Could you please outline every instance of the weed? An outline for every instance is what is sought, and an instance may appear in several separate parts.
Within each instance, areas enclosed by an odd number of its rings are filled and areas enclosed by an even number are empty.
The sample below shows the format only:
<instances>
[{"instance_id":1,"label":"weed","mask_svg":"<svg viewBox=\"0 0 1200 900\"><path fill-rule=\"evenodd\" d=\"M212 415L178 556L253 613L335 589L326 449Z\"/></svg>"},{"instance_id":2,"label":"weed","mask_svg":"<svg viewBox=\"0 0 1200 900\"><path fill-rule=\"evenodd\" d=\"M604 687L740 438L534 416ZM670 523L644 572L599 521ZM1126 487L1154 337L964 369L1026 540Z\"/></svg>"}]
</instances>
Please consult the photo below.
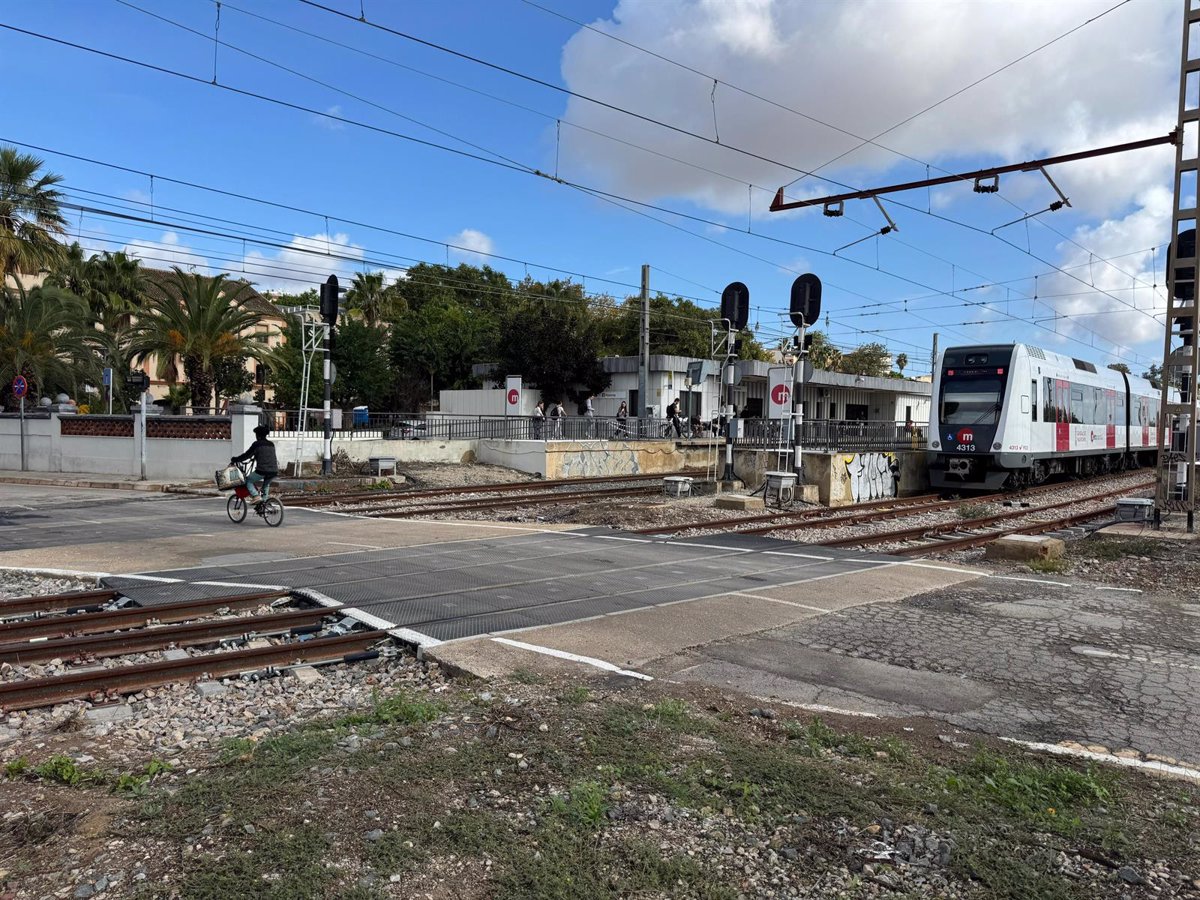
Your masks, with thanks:
<instances>
[{"instance_id":1,"label":"weed","mask_svg":"<svg viewBox=\"0 0 1200 900\"><path fill-rule=\"evenodd\" d=\"M32 773L38 777L70 786L77 786L84 782L100 780L100 776L80 768L71 758L64 755L55 755L32 769Z\"/></svg>"},{"instance_id":2,"label":"weed","mask_svg":"<svg viewBox=\"0 0 1200 900\"><path fill-rule=\"evenodd\" d=\"M846 755L862 757L873 755L876 748L874 743L868 739L853 733L842 734L836 731L823 722L818 716L805 725L794 722L787 722L784 727L789 738L797 742L801 751L810 756L817 756L826 750L837 751Z\"/></svg>"},{"instance_id":3,"label":"weed","mask_svg":"<svg viewBox=\"0 0 1200 900\"><path fill-rule=\"evenodd\" d=\"M670 728L678 729L682 728L690 722L687 703L678 699L664 699L656 704L650 709L646 711L646 717L657 723Z\"/></svg>"},{"instance_id":4,"label":"weed","mask_svg":"<svg viewBox=\"0 0 1200 900\"><path fill-rule=\"evenodd\" d=\"M590 693L588 689L580 685L577 685L570 688L558 697L559 702L571 706L579 706L586 702L590 697Z\"/></svg>"},{"instance_id":5,"label":"weed","mask_svg":"<svg viewBox=\"0 0 1200 900\"><path fill-rule=\"evenodd\" d=\"M253 837L247 850L213 855L184 856L183 895L196 900L224 900L231 897L297 900L326 897L333 873L325 864L329 846L317 828L305 827L282 833L259 831Z\"/></svg>"},{"instance_id":6,"label":"weed","mask_svg":"<svg viewBox=\"0 0 1200 900\"><path fill-rule=\"evenodd\" d=\"M379 491L390 490L395 487L394 483L389 479L385 478L381 478L365 485L365 489L373 491Z\"/></svg>"},{"instance_id":7,"label":"weed","mask_svg":"<svg viewBox=\"0 0 1200 900\"><path fill-rule=\"evenodd\" d=\"M995 753L984 751L977 754L961 774L951 774L946 779L946 787L952 791L986 797L1015 812L1039 821L1064 823L1069 827L1077 823L1072 811L1108 801L1111 795L1112 773L1102 773L1090 766L1083 771L1056 763L1014 762Z\"/></svg>"},{"instance_id":8,"label":"weed","mask_svg":"<svg viewBox=\"0 0 1200 900\"><path fill-rule=\"evenodd\" d=\"M974 519L986 516L988 512L988 506L985 504L976 504L964 503L956 507L956 512L959 517L963 519Z\"/></svg>"},{"instance_id":9,"label":"weed","mask_svg":"<svg viewBox=\"0 0 1200 900\"><path fill-rule=\"evenodd\" d=\"M544 680L543 676L534 671L522 668L517 668L512 671L509 676L513 681L521 684L530 685L541 684Z\"/></svg>"},{"instance_id":10,"label":"weed","mask_svg":"<svg viewBox=\"0 0 1200 900\"><path fill-rule=\"evenodd\" d=\"M9 778L17 778L26 772L30 765L27 757L21 756L5 764L4 771L5 775Z\"/></svg>"},{"instance_id":11,"label":"weed","mask_svg":"<svg viewBox=\"0 0 1200 900\"><path fill-rule=\"evenodd\" d=\"M1034 572L1042 574L1052 574L1065 572L1068 567L1067 560L1060 558L1044 558L1031 560L1027 562L1027 567Z\"/></svg>"},{"instance_id":12,"label":"weed","mask_svg":"<svg viewBox=\"0 0 1200 900\"><path fill-rule=\"evenodd\" d=\"M594 829L602 825L608 809L608 803L604 789L595 782L587 781L573 785L565 799L561 795L552 797L550 812L576 826L586 826Z\"/></svg>"},{"instance_id":13,"label":"weed","mask_svg":"<svg viewBox=\"0 0 1200 900\"><path fill-rule=\"evenodd\" d=\"M377 691L373 696L371 712L363 714L355 714L341 718L338 724L342 726L351 726L363 724L416 724L434 721L442 712L440 705L424 700L414 698L403 692L382 699Z\"/></svg>"},{"instance_id":14,"label":"weed","mask_svg":"<svg viewBox=\"0 0 1200 900\"><path fill-rule=\"evenodd\" d=\"M1079 542L1071 547L1073 554L1083 558L1107 561L1114 561L1133 556L1145 556L1154 558L1161 546L1159 542L1148 538L1130 537L1132 538L1095 538Z\"/></svg>"}]
</instances>

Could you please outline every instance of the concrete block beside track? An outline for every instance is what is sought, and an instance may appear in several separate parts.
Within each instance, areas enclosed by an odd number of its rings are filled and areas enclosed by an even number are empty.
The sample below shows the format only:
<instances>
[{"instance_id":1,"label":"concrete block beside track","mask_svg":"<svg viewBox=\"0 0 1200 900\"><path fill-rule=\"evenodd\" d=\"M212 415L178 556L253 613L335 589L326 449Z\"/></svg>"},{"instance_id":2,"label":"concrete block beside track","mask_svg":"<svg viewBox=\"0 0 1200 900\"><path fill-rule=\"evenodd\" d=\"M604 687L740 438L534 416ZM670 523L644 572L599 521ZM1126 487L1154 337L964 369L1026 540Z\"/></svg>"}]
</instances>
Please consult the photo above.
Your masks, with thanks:
<instances>
[{"instance_id":1,"label":"concrete block beside track","mask_svg":"<svg viewBox=\"0 0 1200 900\"><path fill-rule=\"evenodd\" d=\"M714 506L721 509L740 510L761 510L765 508L764 499L760 496L751 496L736 494L721 494L714 499Z\"/></svg>"},{"instance_id":2,"label":"concrete block beside track","mask_svg":"<svg viewBox=\"0 0 1200 900\"><path fill-rule=\"evenodd\" d=\"M1023 561L1059 559L1065 554L1065 544L1062 539L1032 535L1008 535L986 545L985 558Z\"/></svg>"}]
</instances>

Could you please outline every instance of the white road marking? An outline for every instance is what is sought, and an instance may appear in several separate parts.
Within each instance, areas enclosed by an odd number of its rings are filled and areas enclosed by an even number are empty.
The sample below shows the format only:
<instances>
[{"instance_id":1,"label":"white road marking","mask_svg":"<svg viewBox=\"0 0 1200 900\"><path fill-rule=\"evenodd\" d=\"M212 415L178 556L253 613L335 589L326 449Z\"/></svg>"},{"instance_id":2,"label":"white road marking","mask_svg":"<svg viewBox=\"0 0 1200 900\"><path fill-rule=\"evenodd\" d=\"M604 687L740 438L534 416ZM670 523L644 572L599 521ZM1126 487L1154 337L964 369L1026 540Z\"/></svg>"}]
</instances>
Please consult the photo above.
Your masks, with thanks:
<instances>
[{"instance_id":1,"label":"white road marking","mask_svg":"<svg viewBox=\"0 0 1200 900\"><path fill-rule=\"evenodd\" d=\"M1174 765L1155 760L1130 759L1110 754L1052 744L1002 737L1001 740L1031 749L1058 755L1063 755L1094 760L1115 765L1147 770L1200 782L1200 770L1180 765Z\"/></svg>"},{"instance_id":2,"label":"white road marking","mask_svg":"<svg viewBox=\"0 0 1200 900\"><path fill-rule=\"evenodd\" d=\"M98 579L106 577L110 577L110 573L39 567L17 566L0 566L0 571L9 571L37 575L56 577L94 578Z\"/></svg>"},{"instance_id":3,"label":"white road marking","mask_svg":"<svg viewBox=\"0 0 1200 900\"><path fill-rule=\"evenodd\" d=\"M508 646L562 659L581 663L624 676L646 681L652 681L653 677L640 673L623 669L613 664L596 658L583 656L552 648L516 641L501 637L492 637L493 641Z\"/></svg>"},{"instance_id":4,"label":"white road marking","mask_svg":"<svg viewBox=\"0 0 1200 900\"><path fill-rule=\"evenodd\" d=\"M1121 587L1099 586L1096 590L1107 591L1126 592L1140 594L1144 592L1142 589L1126 588Z\"/></svg>"},{"instance_id":5,"label":"white road marking","mask_svg":"<svg viewBox=\"0 0 1200 900\"><path fill-rule=\"evenodd\" d=\"M742 592L736 592L732 595L791 606L822 613L827 613L831 611L822 608L793 601Z\"/></svg>"},{"instance_id":6,"label":"white road marking","mask_svg":"<svg viewBox=\"0 0 1200 900\"><path fill-rule=\"evenodd\" d=\"M1200 666L1173 662L1166 659L1159 659L1107 650L1086 645L1075 645L1070 649L1076 654L1089 657L1115 659L1166 666L1170 668L1179 668L1200 671Z\"/></svg>"},{"instance_id":7,"label":"white road marking","mask_svg":"<svg viewBox=\"0 0 1200 900\"><path fill-rule=\"evenodd\" d=\"M390 549L380 546L349 542L333 541L328 541L327 544L362 548L368 550L379 550Z\"/></svg>"}]
</instances>

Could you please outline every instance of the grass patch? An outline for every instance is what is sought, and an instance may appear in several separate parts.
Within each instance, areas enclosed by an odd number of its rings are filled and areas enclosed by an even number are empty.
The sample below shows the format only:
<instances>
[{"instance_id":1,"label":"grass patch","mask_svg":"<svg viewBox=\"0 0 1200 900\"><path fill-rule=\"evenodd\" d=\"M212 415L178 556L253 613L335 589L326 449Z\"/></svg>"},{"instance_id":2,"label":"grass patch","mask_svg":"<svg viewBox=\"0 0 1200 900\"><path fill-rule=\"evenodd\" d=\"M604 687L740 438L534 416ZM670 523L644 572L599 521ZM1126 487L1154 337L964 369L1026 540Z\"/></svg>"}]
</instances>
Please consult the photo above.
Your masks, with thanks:
<instances>
[{"instance_id":1,"label":"grass patch","mask_svg":"<svg viewBox=\"0 0 1200 900\"><path fill-rule=\"evenodd\" d=\"M987 504L979 504L963 503L956 507L956 514L963 519L971 519L980 518L986 516L989 510Z\"/></svg>"},{"instance_id":2,"label":"grass patch","mask_svg":"<svg viewBox=\"0 0 1200 900\"><path fill-rule=\"evenodd\" d=\"M1106 538L1095 537L1074 543L1071 548L1072 554L1081 558L1105 561L1115 561L1129 557L1148 557L1154 559L1161 548L1161 542L1152 539L1136 537L1124 538Z\"/></svg>"},{"instance_id":3,"label":"grass patch","mask_svg":"<svg viewBox=\"0 0 1200 900\"><path fill-rule=\"evenodd\" d=\"M573 825L597 828L604 823L609 806L605 789L594 781L576 783L570 789L569 794L556 796L551 799L550 808L552 814L567 821Z\"/></svg>"},{"instance_id":4,"label":"grass patch","mask_svg":"<svg viewBox=\"0 0 1200 900\"><path fill-rule=\"evenodd\" d=\"M4 773L8 778L13 779L23 775L29 768L30 764L26 757L22 756L7 762L4 767Z\"/></svg>"},{"instance_id":5,"label":"grass patch","mask_svg":"<svg viewBox=\"0 0 1200 900\"><path fill-rule=\"evenodd\" d=\"M1043 559L1035 559L1027 562L1027 566L1031 571L1042 574L1054 574L1061 573L1067 570L1068 564L1066 560L1062 558L1047 558Z\"/></svg>"},{"instance_id":6,"label":"grass patch","mask_svg":"<svg viewBox=\"0 0 1200 900\"><path fill-rule=\"evenodd\" d=\"M442 707L435 703L403 692L381 698L376 691L372 701L372 708L368 713L354 714L341 718L337 724L341 726L354 726L366 724L386 725L391 724L400 724L411 725L434 721L442 712Z\"/></svg>"},{"instance_id":7,"label":"grass patch","mask_svg":"<svg viewBox=\"0 0 1200 900\"><path fill-rule=\"evenodd\" d=\"M508 677L514 682L526 685L535 685L543 683L545 679L541 674L531 670L522 668L518 668L513 670Z\"/></svg>"},{"instance_id":8,"label":"grass patch","mask_svg":"<svg viewBox=\"0 0 1200 900\"><path fill-rule=\"evenodd\" d=\"M184 857L182 894L192 900L227 900L232 897L277 900L302 900L326 897L334 876L325 864L330 847L320 831L313 826L282 832L257 832L247 841L244 849L215 856L205 855Z\"/></svg>"},{"instance_id":9,"label":"grass patch","mask_svg":"<svg viewBox=\"0 0 1200 900\"><path fill-rule=\"evenodd\" d=\"M558 698L559 702L569 706L579 706L586 702L591 696L590 692L587 688L580 685L575 685L563 692Z\"/></svg>"},{"instance_id":10,"label":"grass patch","mask_svg":"<svg viewBox=\"0 0 1200 900\"><path fill-rule=\"evenodd\" d=\"M1078 814L1081 810L1106 803L1111 799L1114 776L1089 766L1083 771L1053 762L1037 762L1015 761L994 753L982 751L960 772L945 777L945 788L962 795L988 800L1039 824L1070 828L1079 824Z\"/></svg>"}]
</instances>

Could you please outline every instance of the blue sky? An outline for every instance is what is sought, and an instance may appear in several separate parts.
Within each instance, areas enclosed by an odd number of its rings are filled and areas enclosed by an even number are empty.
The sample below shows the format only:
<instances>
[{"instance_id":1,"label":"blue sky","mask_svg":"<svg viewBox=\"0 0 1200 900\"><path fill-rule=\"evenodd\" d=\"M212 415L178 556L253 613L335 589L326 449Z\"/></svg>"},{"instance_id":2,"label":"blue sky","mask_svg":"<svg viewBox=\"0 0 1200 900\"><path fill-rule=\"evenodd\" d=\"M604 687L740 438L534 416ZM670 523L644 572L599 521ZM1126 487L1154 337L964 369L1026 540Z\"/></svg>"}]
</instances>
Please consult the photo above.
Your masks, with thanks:
<instances>
[{"instance_id":1,"label":"blue sky","mask_svg":"<svg viewBox=\"0 0 1200 900\"><path fill-rule=\"evenodd\" d=\"M858 2L819 4L763 0L536 0L597 30L586 30L521 0L361 3L368 21L442 44L698 135L721 138L721 146L423 47L359 21L360 0L321 0L350 19L291 0L240 0L221 4L217 82L522 166L707 221L642 208L640 215L562 184L212 87L216 6L211 0L128 0L134 5L202 33L201 37L113 0L53 0L0 7L0 22L186 73L192 82L0 29L0 79L6 86L2 138L117 164L129 173L43 152L49 168L64 175L71 200L148 218L153 199L154 224L72 212L72 230L92 249L130 248L157 266L169 261L251 274L265 286L298 290L329 272L383 267L395 276L414 260L483 262L470 248L581 273L589 290L625 296L649 262L653 288L715 303L721 286L746 281L763 342L778 338L792 278L809 270L823 278L829 333L843 347L878 339L911 358L910 373L925 371L932 331L943 344L1022 339L1103 363L1122 358L1139 372L1161 355L1162 251L1170 227L1171 148L1158 148L1050 170L1073 206L991 233L1057 198L1037 172L1005 177L998 195L976 195L966 184L896 195L885 204L900 231L871 238L886 222L870 201L847 203L845 218L766 211L774 188L862 143L845 132L868 138L1012 62L1012 66L827 167L788 191L790 196L812 196L1114 144L1164 134L1173 128L1181 9L1173 0L1090 2ZM308 215L172 184L168 177L318 212ZM601 35L601 31L690 66L693 72ZM523 263L490 261L516 279L525 275ZM244 49L330 87L246 57ZM369 224L429 239L422 242L363 226ZM343 43L339 48L266 19ZM246 241L184 229L188 223ZM1052 46L1016 60L1074 28ZM326 249L356 262L319 257ZM531 265L537 279L556 274Z\"/></svg>"}]
</instances>

